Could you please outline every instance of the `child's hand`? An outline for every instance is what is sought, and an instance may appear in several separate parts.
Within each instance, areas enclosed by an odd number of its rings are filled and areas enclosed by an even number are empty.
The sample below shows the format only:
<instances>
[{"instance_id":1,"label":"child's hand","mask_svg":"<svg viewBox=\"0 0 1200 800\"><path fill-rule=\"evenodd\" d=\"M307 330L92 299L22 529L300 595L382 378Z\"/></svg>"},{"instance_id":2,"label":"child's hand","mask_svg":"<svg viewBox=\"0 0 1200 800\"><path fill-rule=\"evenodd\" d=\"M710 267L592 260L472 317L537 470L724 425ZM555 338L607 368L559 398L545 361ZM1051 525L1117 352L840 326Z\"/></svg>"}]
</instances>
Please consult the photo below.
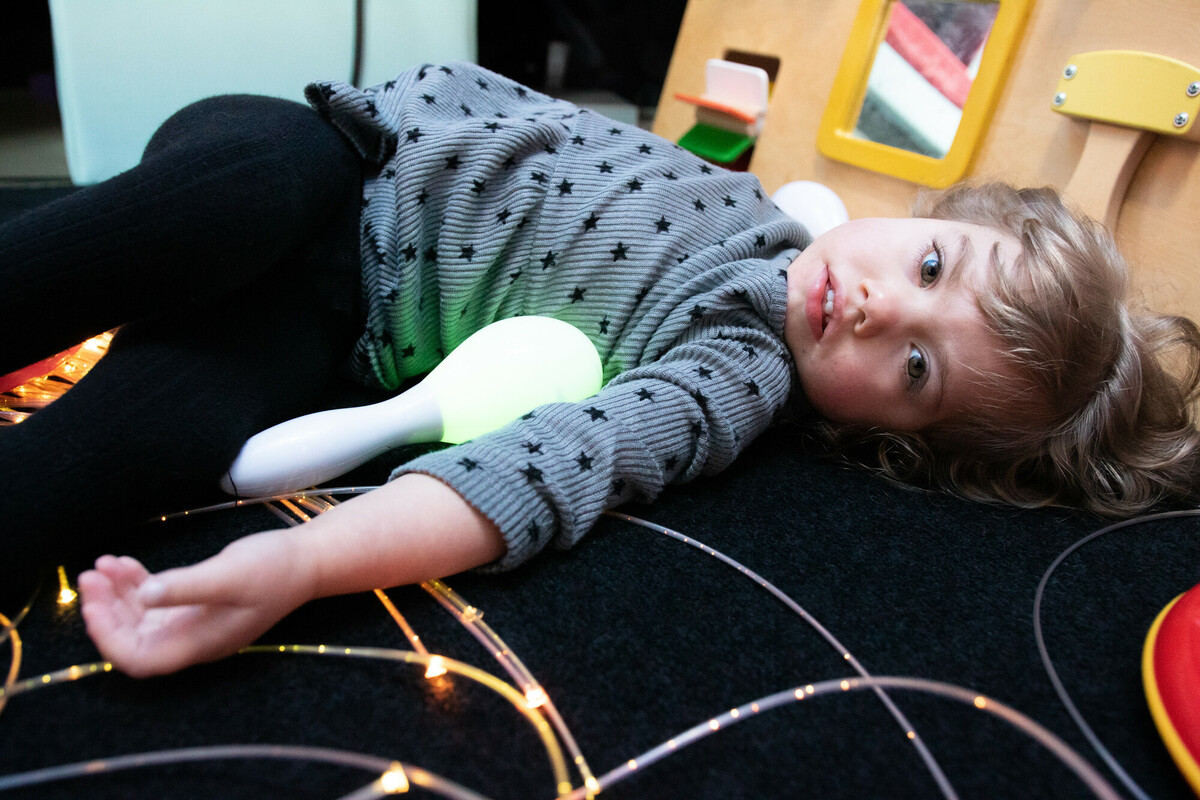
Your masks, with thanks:
<instances>
[{"instance_id":1,"label":"child's hand","mask_svg":"<svg viewBox=\"0 0 1200 800\"><path fill-rule=\"evenodd\" d=\"M80 574L79 585L83 599L82 612L88 632L102 656L131 677L145 677L169 673L197 663L215 660L233 654L259 637L284 616L311 597L302 572L294 571L290 543L284 530L239 539L217 555L198 564L151 575L137 560L127 557L104 556L97 560L95 570Z\"/></svg>"}]
</instances>

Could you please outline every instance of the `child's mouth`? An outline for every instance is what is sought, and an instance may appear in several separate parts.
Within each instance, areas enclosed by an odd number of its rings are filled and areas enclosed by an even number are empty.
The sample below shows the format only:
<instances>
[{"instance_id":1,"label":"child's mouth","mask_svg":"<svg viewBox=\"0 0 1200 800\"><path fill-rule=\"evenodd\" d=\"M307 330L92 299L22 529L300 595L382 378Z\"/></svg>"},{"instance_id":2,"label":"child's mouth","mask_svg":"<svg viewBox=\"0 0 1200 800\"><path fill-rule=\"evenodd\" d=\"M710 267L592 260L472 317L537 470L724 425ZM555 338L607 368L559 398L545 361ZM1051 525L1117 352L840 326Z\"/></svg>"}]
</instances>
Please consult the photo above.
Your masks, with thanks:
<instances>
[{"instance_id":1,"label":"child's mouth","mask_svg":"<svg viewBox=\"0 0 1200 800\"><path fill-rule=\"evenodd\" d=\"M834 300L835 294L831 284L827 282L824 300L822 308L823 313L821 323L821 327L822 333L827 328L831 319L834 309Z\"/></svg>"}]
</instances>

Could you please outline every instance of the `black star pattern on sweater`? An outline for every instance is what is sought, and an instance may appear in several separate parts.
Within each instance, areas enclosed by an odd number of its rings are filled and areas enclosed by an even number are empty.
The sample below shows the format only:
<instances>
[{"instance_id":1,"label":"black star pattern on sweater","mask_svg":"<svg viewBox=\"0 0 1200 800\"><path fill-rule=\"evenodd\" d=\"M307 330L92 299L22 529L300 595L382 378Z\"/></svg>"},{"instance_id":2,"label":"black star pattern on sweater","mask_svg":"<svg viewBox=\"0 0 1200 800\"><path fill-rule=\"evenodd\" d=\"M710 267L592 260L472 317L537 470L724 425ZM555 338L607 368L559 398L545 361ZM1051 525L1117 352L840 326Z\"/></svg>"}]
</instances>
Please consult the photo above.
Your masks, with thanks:
<instances>
[{"instance_id":1,"label":"black star pattern on sweater","mask_svg":"<svg viewBox=\"0 0 1200 800\"><path fill-rule=\"evenodd\" d=\"M595 229L600 218L593 212L592 212L587 220L583 221L584 233Z\"/></svg>"},{"instance_id":2,"label":"black star pattern on sweater","mask_svg":"<svg viewBox=\"0 0 1200 800\"><path fill-rule=\"evenodd\" d=\"M426 190L422 189L422 190L416 198L419 205L424 205L427 201L429 196Z\"/></svg>"},{"instance_id":3,"label":"black star pattern on sweater","mask_svg":"<svg viewBox=\"0 0 1200 800\"><path fill-rule=\"evenodd\" d=\"M527 450L529 454L538 454L542 453L542 444L539 442L536 443L531 441L523 444L522 446Z\"/></svg>"},{"instance_id":4,"label":"black star pattern on sweater","mask_svg":"<svg viewBox=\"0 0 1200 800\"><path fill-rule=\"evenodd\" d=\"M599 330L600 334L607 334L610 323L610 319L606 316L599 322Z\"/></svg>"},{"instance_id":5,"label":"black star pattern on sweater","mask_svg":"<svg viewBox=\"0 0 1200 800\"><path fill-rule=\"evenodd\" d=\"M758 358L758 353L756 349L751 345L747 344L742 347L743 351L747 354L748 358L752 360Z\"/></svg>"},{"instance_id":6,"label":"black star pattern on sweater","mask_svg":"<svg viewBox=\"0 0 1200 800\"><path fill-rule=\"evenodd\" d=\"M694 209L699 212L702 212L706 210L706 205L699 199L694 200Z\"/></svg>"},{"instance_id":7,"label":"black star pattern on sweater","mask_svg":"<svg viewBox=\"0 0 1200 800\"><path fill-rule=\"evenodd\" d=\"M425 134L421 132L419 127L415 127L406 131L407 142L419 142L419 138Z\"/></svg>"},{"instance_id":8,"label":"black star pattern on sweater","mask_svg":"<svg viewBox=\"0 0 1200 800\"><path fill-rule=\"evenodd\" d=\"M694 323L701 320L708 309L700 304L696 304L690 311L689 314L691 322Z\"/></svg>"},{"instance_id":9,"label":"black star pattern on sweater","mask_svg":"<svg viewBox=\"0 0 1200 800\"><path fill-rule=\"evenodd\" d=\"M577 135L572 137L571 141L573 144L583 146L586 142L584 137Z\"/></svg>"},{"instance_id":10,"label":"black star pattern on sweater","mask_svg":"<svg viewBox=\"0 0 1200 800\"><path fill-rule=\"evenodd\" d=\"M626 185L631 193L637 191L642 191L643 185L636 177L626 183Z\"/></svg>"},{"instance_id":11,"label":"black star pattern on sweater","mask_svg":"<svg viewBox=\"0 0 1200 800\"><path fill-rule=\"evenodd\" d=\"M468 261L472 259L475 253L475 249L473 245L467 245L462 247L461 248L460 257L467 259Z\"/></svg>"},{"instance_id":12,"label":"black star pattern on sweater","mask_svg":"<svg viewBox=\"0 0 1200 800\"><path fill-rule=\"evenodd\" d=\"M579 456L574 460L579 464L580 472L591 471L593 467L593 458L589 456L583 451L581 451Z\"/></svg>"},{"instance_id":13,"label":"black star pattern on sweater","mask_svg":"<svg viewBox=\"0 0 1200 800\"><path fill-rule=\"evenodd\" d=\"M440 66L438 69L448 75L454 75L452 68L445 66Z\"/></svg>"},{"instance_id":14,"label":"black star pattern on sweater","mask_svg":"<svg viewBox=\"0 0 1200 800\"><path fill-rule=\"evenodd\" d=\"M541 261L542 269L545 270L556 263L556 254L552 251L548 251Z\"/></svg>"},{"instance_id":15,"label":"black star pattern on sweater","mask_svg":"<svg viewBox=\"0 0 1200 800\"><path fill-rule=\"evenodd\" d=\"M486 188L486 181L481 179L472 179L472 187L471 191L476 194L482 194Z\"/></svg>"},{"instance_id":16,"label":"black star pattern on sweater","mask_svg":"<svg viewBox=\"0 0 1200 800\"><path fill-rule=\"evenodd\" d=\"M501 129L502 126L498 123L494 121L490 121L484 125L484 128L492 132L496 132Z\"/></svg>"},{"instance_id":17,"label":"black star pattern on sweater","mask_svg":"<svg viewBox=\"0 0 1200 800\"><path fill-rule=\"evenodd\" d=\"M477 85L484 91L489 91L490 87L488 83L481 78L477 78L476 81Z\"/></svg>"},{"instance_id":18,"label":"black star pattern on sweater","mask_svg":"<svg viewBox=\"0 0 1200 800\"><path fill-rule=\"evenodd\" d=\"M539 482L543 481L543 472L530 462L527 462L526 468L518 471L525 476L530 483Z\"/></svg>"},{"instance_id":19,"label":"black star pattern on sweater","mask_svg":"<svg viewBox=\"0 0 1200 800\"><path fill-rule=\"evenodd\" d=\"M471 458L463 457L457 463L469 472L479 468L479 463Z\"/></svg>"},{"instance_id":20,"label":"black star pattern on sweater","mask_svg":"<svg viewBox=\"0 0 1200 800\"><path fill-rule=\"evenodd\" d=\"M713 171L711 167L706 164L702 164L700 168L701 173L707 175L712 174Z\"/></svg>"},{"instance_id":21,"label":"black star pattern on sweater","mask_svg":"<svg viewBox=\"0 0 1200 800\"><path fill-rule=\"evenodd\" d=\"M651 391L643 387L638 391L637 395L638 399L643 401L647 400L653 402L654 398L654 393Z\"/></svg>"},{"instance_id":22,"label":"black star pattern on sweater","mask_svg":"<svg viewBox=\"0 0 1200 800\"><path fill-rule=\"evenodd\" d=\"M694 421L691 426L690 430L692 434L698 438L703 435L704 431L704 425L699 421Z\"/></svg>"},{"instance_id":23,"label":"black star pattern on sweater","mask_svg":"<svg viewBox=\"0 0 1200 800\"><path fill-rule=\"evenodd\" d=\"M609 129L610 135L622 135L622 129L614 127Z\"/></svg>"},{"instance_id":24,"label":"black star pattern on sweater","mask_svg":"<svg viewBox=\"0 0 1200 800\"><path fill-rule=\"evenodd\" d=\"M401 356L405 358L411 358L415 353L415 345L409 344L403 348L400 352Z\"/></svg>"},{"instance_id":25,"label":"black star pattern on sweater","mask_svg":"<svg viewBox=\"0 0 1200 800\"><path fill-rule=\"evenodd\" d=\"M652 148L648 144L642 143L644 144L639 145L638 149L639 153L644 154L649 154L652 152Z\"/></svg>"},{"instance_id":26,"label":"black star pattern on sweater","mask_svg":"<svg viewBox=\"0 0 1200 800\"><path fill-rule=\"evenodd\" d=\"M599 170L601 174L608 173L613 173L613 167L606 160L601 162L601 164L596 165Z\"/></svg>"},{"instance_id":27,"label":"black star pattern on sweater","mask_svg":"<svg viewBox=\"0 0 1200 800\"><path fill-rule=\"evenodd\" d=\"M761 234L756 236L755 242L755 246L760 248L766 246L766 237Z\"/></svg>"},{"instance_id":28,"label":"black star pattern on sweater","mask_svg":"<svg viewBox=\"0 0 1200 800\"><path fill-rule=\"evenodd\" d=\"M608 420L606 412L593 406L584 409L584 413L588 414L592 421L606 421Z\"/></svg>"},{"instance_id":29,"label":"black star pattern on sweater","mask_svg":"<svg viewBox=\"0 0 1200 800\"><path fill-rule=\"evenodd\" d=\"M521 420L525 421L529 421L535 419L535 413L532 411L530 411L520 417Z\"/></svg>"},{"instance_id":30,"label":"black star pattern on sweater","mask_svg":"<svg viewBox=\"0 0 1200 800\"><path fill-rule=\"evenodd\" d=\"M436 100L435 96L427 93L421 95L421 96L427 104L435 104Z\"/></svg>"},{"instance_id":31,"label":"black star pattern on sweater","mask_svg":"<svg viewBox=\"0 0 1200 800\"><path fill-rule=\"evenodd\" d=\"M546 143L543 148L546 153L552 155L557 153L556 148L550 143Z\"/></svg>"},{"instance_id":32,"label":"black star pattern on sweater","mask_svg":"<svg viewBox=\"0 0 1200 800\"><path fill-rule=\"evenodd\" d=\"M673 455L668 457L664 463L665 470L668 472L674 471L678 464L678 458Z\"/></svg>"},{"instance_id":33,"label":"black star pattern on sweater","mask_svg":"<svg viewBox=\"0 0 1200 800\"><path fill-rule=\"evenodd\" d=\"M698 390L691 393L697 404L700 406L701 410L707 410L707 398L703 393Z\"/></svg>"},{"instance_id":34,"label":"black star pattern on sweater","mask_svg":"<svg viewBox=\"0 0 1200 800\"><path fill-rule=\"evenodd\" d=\"M727 207L736 207L737 203L731 196L727 194L723 199L724 205Z\"/></svg>"},{"instance_id":35,"label":"black star pattern on sweater","mask_svg":"<svg viewBox=\"0 0 1200 800\"><path fill-rule=\"evenodd\" d=\"M573 304L583 300L586 289L582 287L577 286L570 295L570 303Z\"/></svg>"},{"instance_id":36,"label":"black star pattern on sweater","mask_svg":"<svg viewBox=\"0 0 1200 800\"><path fill-rule=\"evenodd\" d=\"M747 387L749 395L756 396L760 396L760 390L758 384L753 380L749 380L742 383Z\"/></svg>"},{"instance_id":37,"label":"black star pattern on sweater","mask_svg":"<svg viewBox=\"0 0 1200 800\"><path fill-rule=\"evenodd\" d=\"M657 233L668 233L671 225L671 223L662 215L659 220L655 222Z\"/></svg>"},{"instance_id":38,"label":"black star pattern on sweater","mask_svg":"<svg viewBox=\"0 0 1200 800\"><path fill-rule=\"evenodd\" d=\"M458 169L460 165L460 161L459 156L456 154L445 158L446 166L445 164L445 169Z\"/></svg>"},{"instance_id":39,"label":"black star pattern on sweater","mask_svg":"<svg viewBox=\"0 0 1200 800\"><path fill-rule=\"evenodd\" d=\"M531 175L531 180L537 183L541 184L545 184L548 180L547 176L543 173L539 171L534 171Z\"/></svg>"},{"instance_id":40,"label":"black star pattern on sweater","mask_svg":"<svg viewBox=\"0 0 1200 800\"><path fill-rule=\"evenodd\" d=\"M414 260L417 255L417 250L411 243L406 245L401 252L406 262Z\"/></svg>"},{"instance_id":41,"label":"black star pattern on sweater","mask_svg":"<svg viewBox=\"0 0 1200 800\"><path fill-rule=\"evenodd\" d=\"M526 529L526 533L530 536L535 543L539 543L541 539L541 531L539 527L536 523L531 521Z\"/></svg>"},{"instance_id":42,"label":"black star pattern on sweater","mask_svg":"<svg viewBox=\"0 0 1200 800\"><path fill-rule=\"evenodd\" d=\"M624 260L628 260L626 247L622 242L618 242L615 248L609 252L613 255L613 261Z\"/></svg>"},{"instance_id":43,"label":"black star pattern on sweater","mask_svg":"<svg viewBox=\"0 0 1200 800\"><path fill-rule=\"evenodd\" d=\"M557 188L558 188L560 196L572 193L573 184L565 179L563 179Z\"/></svg>"},{"instance_id":44,"label":"black star pattern on sweater","mask_svg":"<svg viewBox=\"0 0 1200 800\"><path fill-rule=\"evenodd\" d=\"M671 171L665 172L663 177L669 180L678 180L678 177Z\"/></svg>"},{"instance_id":45,"label":"black star pattern on sweater","mask_svg":"<svg viewBox=\"0 0 1200 800\"><path fill-rule=\"evenodd\" d=\"M645 285L641 287L638 293L635 297L635 306L640 305L640 304L648 294L650 290L650 286Z\"/></svg>"},{"instance_id":46,"label":"black star pattern on sweater","mask_svg":"<svg viewBox=\"0 0 1200 800\"><path fill-rule=\"evenodd\" d=\"M502 224L506 223L508 219L511 215L511 212L506 208L498 213L496 218L499 223Z\"/></svg>"}]
</instances>

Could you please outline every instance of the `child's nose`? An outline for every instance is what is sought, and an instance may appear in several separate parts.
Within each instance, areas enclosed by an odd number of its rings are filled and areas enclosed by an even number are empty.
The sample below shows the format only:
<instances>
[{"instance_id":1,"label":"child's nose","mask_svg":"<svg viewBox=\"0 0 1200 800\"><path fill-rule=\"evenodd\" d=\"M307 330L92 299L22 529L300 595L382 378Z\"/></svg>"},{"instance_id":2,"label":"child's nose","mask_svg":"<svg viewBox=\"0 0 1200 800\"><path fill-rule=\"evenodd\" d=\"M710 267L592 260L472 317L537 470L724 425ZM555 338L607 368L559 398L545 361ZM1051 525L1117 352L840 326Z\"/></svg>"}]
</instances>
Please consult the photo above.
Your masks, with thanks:
<instances>
[{"instance_id":1,"label":"child's nose","mask_svg":"<svg viewBox=\"0 0 1200 800\"><path fill-rule=\"evenodd\" d=\"M903 315L903 309L897 293L889 290L883 284L863 279L859 285L859 301L854 329L857 335L866 337L875 336L894 327L900 323Z\"/></svg>"}]
</instances>

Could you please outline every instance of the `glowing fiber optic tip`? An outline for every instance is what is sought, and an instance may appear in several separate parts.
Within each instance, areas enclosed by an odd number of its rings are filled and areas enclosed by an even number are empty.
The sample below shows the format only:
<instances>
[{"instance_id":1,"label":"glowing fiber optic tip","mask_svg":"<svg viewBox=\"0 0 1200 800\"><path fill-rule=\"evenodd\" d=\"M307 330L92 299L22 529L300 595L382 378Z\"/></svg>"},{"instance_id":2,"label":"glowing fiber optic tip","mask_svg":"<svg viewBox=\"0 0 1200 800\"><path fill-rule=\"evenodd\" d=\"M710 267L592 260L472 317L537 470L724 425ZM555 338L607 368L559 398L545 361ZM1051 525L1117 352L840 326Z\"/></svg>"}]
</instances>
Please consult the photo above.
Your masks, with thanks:
<instances>
[{"instance_id":1,"label":"glowing fiber optic tip","mask_svg":"<svg viewBox=\"0 0 1200 800\"><path fill-rule=\"evenodd\" d=\"M593 777L589 776L585 781L585 785L589 792L595 793L599 792L601 788L599 782Z\"/></svg>"},{"instance_id":2,"label":"glowing fiber optic tip","mask_svg":"<svg viewBox=\"0 0 1200 800\"><path fill-rule=\"evenodd\" d=\"M539 687L530 688L526 693L526 706L531 709L537 708L548 702L548 696L543 688Z\"/></svg>"},{"instance_id":3,"label":"glowing fiber optic tip","mask_svg":"<svg viewBox=\"0 0 1200 800\"><path fill-rule=\"evenodd\" d=\"M389 794L396 794L405 793L410 789L410 785L402 766L397 763L380 777L380 784L382 789Z\"/></svg>"},{"instance_id":4,"label":"glowing fiber optic tip","mask_svg":"<svg viewBox=\"0 0 1200 800\"><path fill-rule=\"evenodd\" d=\"M70 586L64 567L60 565L57 570L60 584L60 589L58 601L59 605L69 605L77 599L78 595Z\"/></svg>"},{"instance_id":5,"label":"glowing fiber optic tip","mask_svg":"<svg viewBox=\"0 0 1200 800\"><path fill-rule=\"evenodd\" d=\"M434 678L446 674L447 670L444 663L444 659L440 656L431 656L425 675L426 678Z\"/></svg>"},{"instance_id":6,"label":"glowing fiber optic tip","mask_svg":"<svg viewBox=\"0 0 1200 800\"><path fill-rule=\"evenodd\" d=\"M850 683L846 680L842 680L840 683L840 688L844 691L848 691L850 687Z\"/></svg>"},{"instance_id":7,"label":"glowing fiber optic tip","mask_svg":"<svg viewBox=\"0 0 1200 800\"><path fill-rule=\"evenodd\" d=\"M977 708L982 709L986 708L987 704L986 698L982 696L977 696L974 700L974 704Z\"/></svg>"}]
</instances>

